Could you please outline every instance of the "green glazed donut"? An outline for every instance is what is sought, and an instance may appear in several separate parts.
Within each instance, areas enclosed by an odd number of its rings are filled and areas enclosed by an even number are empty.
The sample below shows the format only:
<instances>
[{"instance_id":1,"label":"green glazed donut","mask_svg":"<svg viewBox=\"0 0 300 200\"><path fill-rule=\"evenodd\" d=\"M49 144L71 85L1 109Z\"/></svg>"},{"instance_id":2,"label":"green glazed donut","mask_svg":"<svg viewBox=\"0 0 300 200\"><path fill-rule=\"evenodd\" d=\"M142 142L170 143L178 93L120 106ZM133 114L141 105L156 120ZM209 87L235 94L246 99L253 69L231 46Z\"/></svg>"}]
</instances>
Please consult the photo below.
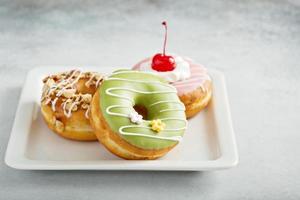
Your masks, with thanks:
<instances>
[{"instance_id":1,"label":"green glazed donut","mask_svg":"<svg viewBox=\"0 0 300 200\"><path fill-rule=\"evenodd\" d=\"M104 80L100 88L100 106L102 113L104 119L112 131L118 134L123 139L130 144L139 148L148 150L168 148L177 144L182 138L187 126L184 106L179 99L175 88L169 84L162 78L151 73L145 72L126 70L117 70ZM153 120L159 120L164 123L164 129L158 132L153 129ZM147 111L147 116L141 119L142 116L137 113L134 108L136 105L144 107Z\"/></svg>"}]
</instances>

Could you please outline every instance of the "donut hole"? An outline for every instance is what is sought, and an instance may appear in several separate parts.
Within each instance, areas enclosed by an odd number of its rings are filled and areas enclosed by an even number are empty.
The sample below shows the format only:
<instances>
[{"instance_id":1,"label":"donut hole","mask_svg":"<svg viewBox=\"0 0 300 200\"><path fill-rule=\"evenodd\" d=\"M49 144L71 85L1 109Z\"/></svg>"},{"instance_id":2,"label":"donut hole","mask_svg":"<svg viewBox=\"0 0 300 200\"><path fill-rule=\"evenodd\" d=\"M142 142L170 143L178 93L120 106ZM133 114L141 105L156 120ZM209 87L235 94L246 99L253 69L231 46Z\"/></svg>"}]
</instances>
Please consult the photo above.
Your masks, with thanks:
<instances>
[{"instance_id":1,"label":"donut hole","mask_svg":"<svg viewBox=\"0 0 300 200\"><path fill-rule=\"evenodd\" d=\"M142 105L136 104L138 105L134 105L133 107L136 112L141 115L142 115L144 120L147 120L148 118L148 111L146 107Z\"/></svg>"}]
</instances>

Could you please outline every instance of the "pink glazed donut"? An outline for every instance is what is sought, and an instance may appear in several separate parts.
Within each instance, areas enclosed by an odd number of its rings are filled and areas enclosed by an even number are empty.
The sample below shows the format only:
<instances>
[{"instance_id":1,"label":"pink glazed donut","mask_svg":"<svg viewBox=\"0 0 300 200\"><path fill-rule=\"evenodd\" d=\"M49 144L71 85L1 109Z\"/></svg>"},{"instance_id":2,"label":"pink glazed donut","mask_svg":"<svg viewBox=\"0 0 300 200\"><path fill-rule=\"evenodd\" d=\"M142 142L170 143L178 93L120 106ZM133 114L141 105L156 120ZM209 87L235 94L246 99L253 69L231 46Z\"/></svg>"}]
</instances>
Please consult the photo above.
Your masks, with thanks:
<instances>
[{"instance_id":1,"label":"pink glazed donut","mask_svg":"<svg viewBox=\"0 0 300 200\"><path fill-rule=\"evenodd\" d=\"M147 58L134 65L133 69L135 70L152 72L164 78L172 85L177 89L178 95L180 99L184 104L186 109L185 113L187 118L190 118L194 116L207 106L212 96L212 84L211 79L208 74L206 68L201 65L194 62L193 60L186 57L175 56L173 55L175 62L175 68L173 71L161 72L155 70L151 68L152 58Z\"/></svg>"}]
</instances>

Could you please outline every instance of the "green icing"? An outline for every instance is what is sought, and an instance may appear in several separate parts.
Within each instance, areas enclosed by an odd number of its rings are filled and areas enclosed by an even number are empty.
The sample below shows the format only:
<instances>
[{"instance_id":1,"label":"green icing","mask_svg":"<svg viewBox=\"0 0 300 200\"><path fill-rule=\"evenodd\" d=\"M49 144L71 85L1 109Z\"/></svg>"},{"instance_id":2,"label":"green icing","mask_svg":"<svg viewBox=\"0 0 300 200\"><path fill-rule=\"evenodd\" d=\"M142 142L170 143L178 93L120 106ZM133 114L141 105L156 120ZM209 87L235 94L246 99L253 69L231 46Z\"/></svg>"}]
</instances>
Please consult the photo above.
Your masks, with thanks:
<instances>
[{"instance_id":1,"label":"green icing","mask_svg":"<svg viewBox=\"0 0 300 200\"><path fill-rule=\"evenodd\" d=\"M119 133L121 137L131 144L144 149L162 149L174 145L177 141L165 139L147 137L143 136L123 135L120 131L121 127L130 125L137 126L150 127L149 122L154 119L175 118L177 119L167 120L163 121L166 125L164 130L158 133L146 128L132 127L123 129L123 131L133 133L143 134L156 137L166 137L183 136L185 130L183 129L186 125L186 120L185 113L182 109L183 107L177 95L175 88L171 87L165 80L155 75L150 73L126 70L118 70L101 83L100 92L100 105L104 118L114 132ZM141 124L132 123L128 115L134 111L133 105L138 105L136 104L145 106L149 112L146 120L145 118ZM115 116L106 112L107 107L118 105L123 107L110 108L110 112L123 114L127 116ZM131 99L134 103L124 98L113 96L107 91L109 91L114 95L119 95ZM171 101L174 103L161 103L156 105L150 106L152 104L161 101ZM143 91L149 93L154 92L157 94L144 94L130 90ZM172 109L172 111L159 112L166 109ZM156 93L159 92L165 92L168 91L168 93ZM169 129L174 129L171 131L166 131ZM115 80L118 79L127 79L125 80ZM144 82L152 82L150 83L142 83Z\"/></svg>"}]
</instances>

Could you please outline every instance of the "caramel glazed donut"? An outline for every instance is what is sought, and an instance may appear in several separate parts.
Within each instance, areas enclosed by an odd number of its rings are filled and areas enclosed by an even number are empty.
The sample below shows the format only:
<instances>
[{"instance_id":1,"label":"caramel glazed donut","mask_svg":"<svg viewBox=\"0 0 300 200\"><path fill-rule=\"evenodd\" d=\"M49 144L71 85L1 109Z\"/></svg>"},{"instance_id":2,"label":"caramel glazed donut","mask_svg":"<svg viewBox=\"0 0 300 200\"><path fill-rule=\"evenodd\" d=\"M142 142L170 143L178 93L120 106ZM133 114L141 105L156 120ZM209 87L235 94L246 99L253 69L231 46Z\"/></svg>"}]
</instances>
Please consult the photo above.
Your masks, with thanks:
<instances>
[{"instance_id":1,"label":"caramel glazed donut","mask_svg":"<svg viewBox=\"0 0 300 200\"><path fill-rule=\"evenodd\" d=\"M92 72L82 72L79 70L72 70L70 71L48 76L43 79L44 86L43 87L41 101L41 112L45 121L49 128L59 135L69 139L81 141L93 141L97 139L90 125L89 118L90 104L92 97L96 90L103 80L102 75Z\"/></svg>"},{"instance_id":2,"label":"caramel glazed donut","mask_svg":"<svg viewBox=\"0 0 300 200\"><path fill-rule=\"evenodd\" d=\"M203 109L207 106L212 96L212 82L210 77L207 72L206 68L189 58L173 55L175 62L176 66L173 71L159 72L152 69L151 64L152 58L147 58L141 61L134 66L132 70L146 71L151 72L160 76L164 78L177 89L178 95L180 99L184 104L186 108L186 117L190 118L194 116Z\"/></svg>"},{"instance_id":3,"label":"caramel glazed donut","mask_svg":"<svg viewBox=\"0 0 300 200\"><path fill-rule=\"evenodd\" d=\"M187 126L184 106L178 97L176 89L165 81L165 79L150 73L126 70L120 70L115 72L110 76L105 79L94 95L91 105L91 123L100 142L112 153L122 158L129 159L155 159L164 155L180 142Z\"/></svg>"}]
</instances>

